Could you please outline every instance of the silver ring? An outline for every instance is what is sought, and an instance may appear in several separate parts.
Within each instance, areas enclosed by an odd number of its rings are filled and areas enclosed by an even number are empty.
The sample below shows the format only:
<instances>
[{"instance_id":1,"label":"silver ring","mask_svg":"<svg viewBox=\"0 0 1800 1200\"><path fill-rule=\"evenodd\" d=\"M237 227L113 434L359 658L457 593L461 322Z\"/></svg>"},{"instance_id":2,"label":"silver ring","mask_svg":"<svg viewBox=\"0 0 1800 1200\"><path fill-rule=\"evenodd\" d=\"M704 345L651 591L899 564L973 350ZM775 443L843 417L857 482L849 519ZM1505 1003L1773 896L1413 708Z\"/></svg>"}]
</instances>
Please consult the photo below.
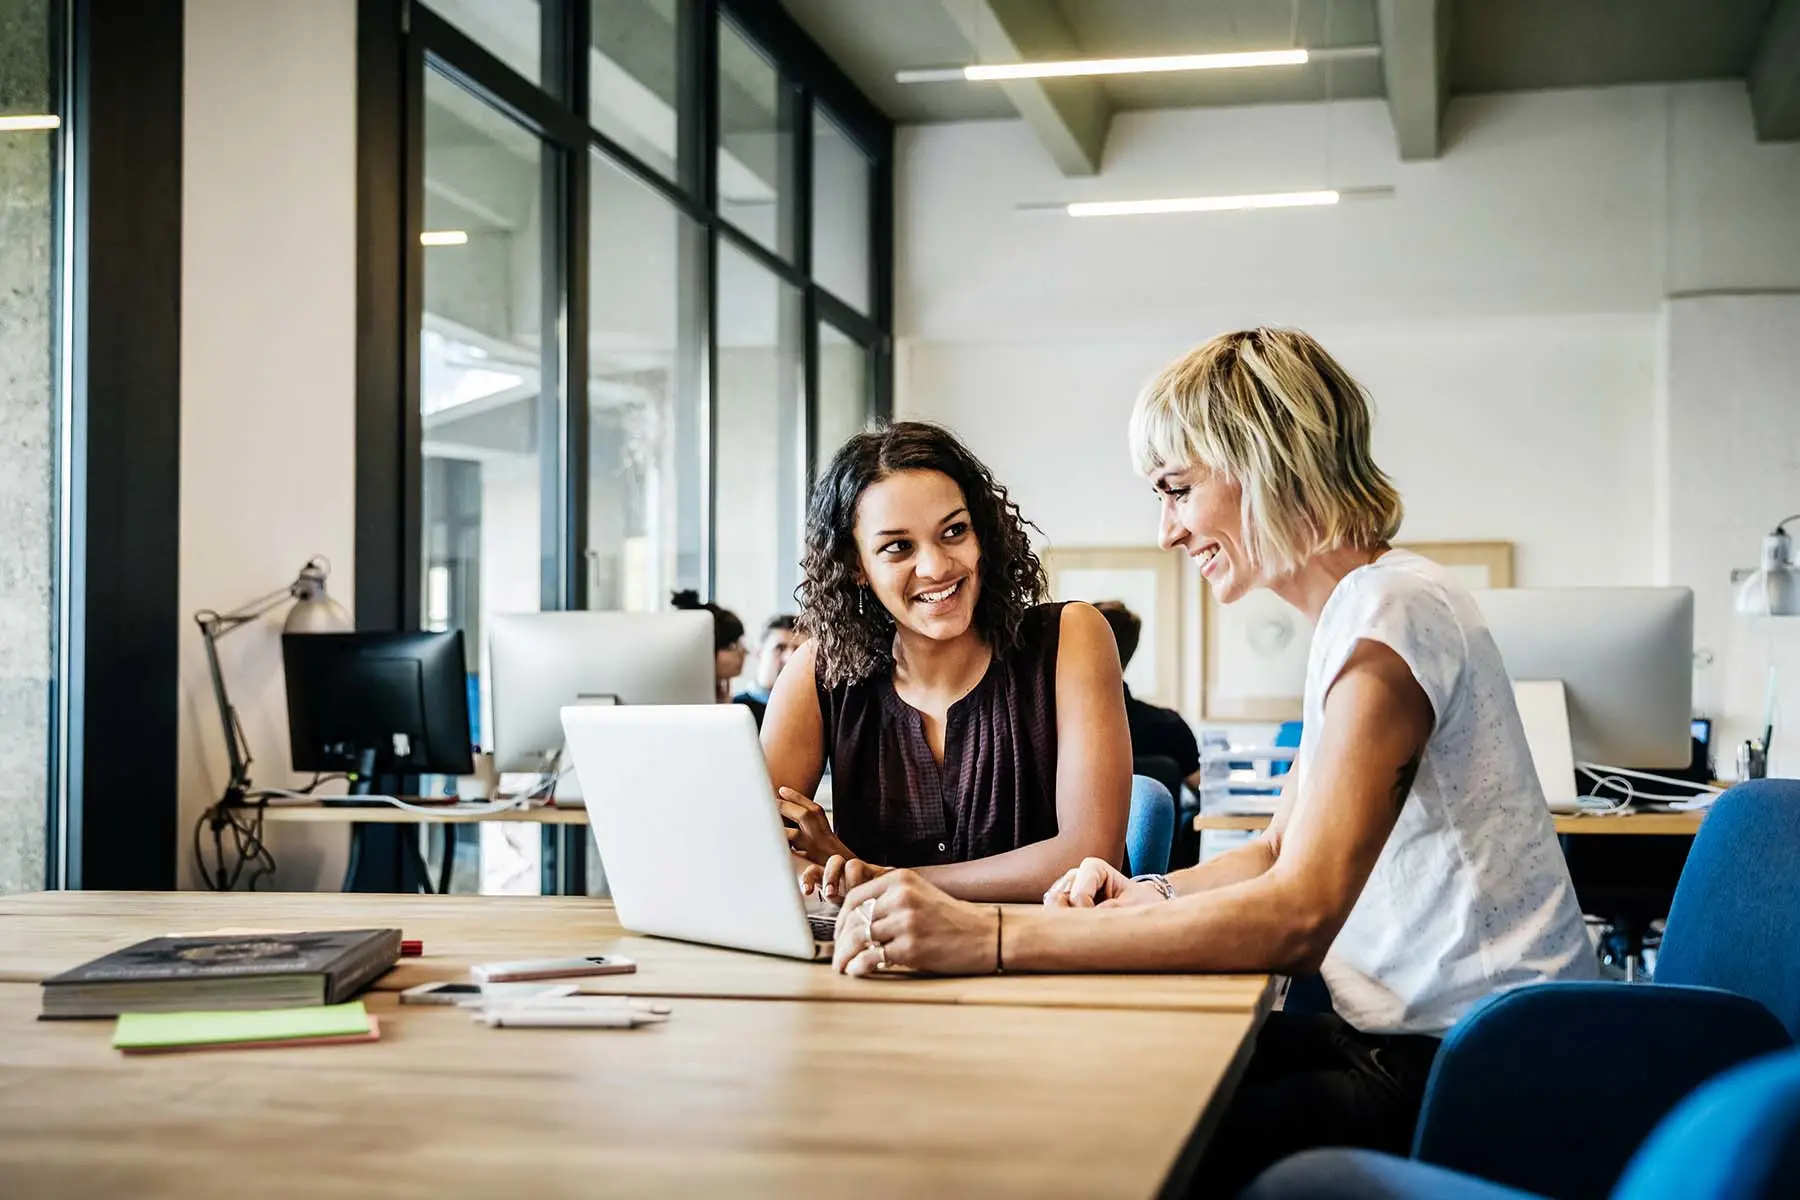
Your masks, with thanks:
<instances>
[{"instance_id":1,"label":"silver ring","mask_svg":"<svg viewBox=\"0 0 1800 1200\"><path fill-rule=\"evenodd\" d=\"M858 907L858 913L864 925L866 942L870 945L875 945L872 926L875 901L873 896Z\"/></svg>"}]
</instances>

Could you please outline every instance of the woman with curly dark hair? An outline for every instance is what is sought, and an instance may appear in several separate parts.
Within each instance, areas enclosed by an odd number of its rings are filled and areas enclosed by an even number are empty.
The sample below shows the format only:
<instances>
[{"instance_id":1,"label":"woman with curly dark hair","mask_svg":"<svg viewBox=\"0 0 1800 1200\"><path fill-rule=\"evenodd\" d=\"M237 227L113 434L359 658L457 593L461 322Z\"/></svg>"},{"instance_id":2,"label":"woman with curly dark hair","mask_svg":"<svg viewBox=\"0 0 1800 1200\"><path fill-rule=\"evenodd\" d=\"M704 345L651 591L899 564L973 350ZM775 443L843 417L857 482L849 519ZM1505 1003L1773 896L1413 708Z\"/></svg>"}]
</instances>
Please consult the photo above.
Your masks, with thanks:
<instances>
[{"instance_id":1,"label":"woman with curly dark hair","mask_svg":"<svg viewBox=\"0 0 1800 1200\"><path fill-rule=\"evenodd\" d=\"M1048 585L1018 509L982 463L947 430L927 423L897 422L853 437L838 451L814 490L807 514L801 625L811 636L776 682L762 730L763 748L795 852L811 862L807 879L832 896L895 867L913 867L953 895L971 899L1036 902L1054 881L1089 854L1117 864L1123 856L1131 782L1131 756L1116 647L1104 618L1088 604L1042 604ZM832 771L833 823L811 798L828 763Z\"/></svg>"}]
</instances>

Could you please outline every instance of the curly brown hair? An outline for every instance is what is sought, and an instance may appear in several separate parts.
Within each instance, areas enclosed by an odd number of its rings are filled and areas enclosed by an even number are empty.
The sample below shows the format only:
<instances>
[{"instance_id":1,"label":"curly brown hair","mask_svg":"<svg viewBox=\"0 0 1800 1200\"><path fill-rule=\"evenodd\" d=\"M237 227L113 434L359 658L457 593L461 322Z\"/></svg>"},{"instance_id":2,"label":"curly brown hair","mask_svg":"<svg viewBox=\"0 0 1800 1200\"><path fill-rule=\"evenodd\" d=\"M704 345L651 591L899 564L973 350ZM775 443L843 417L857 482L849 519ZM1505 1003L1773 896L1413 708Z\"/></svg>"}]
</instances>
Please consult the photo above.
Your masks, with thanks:
<instances>
[{"instance_id":1,"label":"curly brown hair","mask_svg":"<svg viewBox=\"0 0 1800 1200\"><path fill-rule=\"evenodd\" d=\"M1048 594L1047 577L1026 533L1030 524L986 466L946 428L926 422L890 422L851 437L837 452L812 491L807 510L803 581L794 593L801 606L800 627L816 641L816 674L827 688L857 681L891 667L895 620L880 603L860 602L856 577L860 558L853 533L858 504L865 489L894 473L914 470L939 472L952 480L962 492L980 552L979 592L972 626L998 656L1017 648L1024 614Z\"/></svg>"}]
</instances>

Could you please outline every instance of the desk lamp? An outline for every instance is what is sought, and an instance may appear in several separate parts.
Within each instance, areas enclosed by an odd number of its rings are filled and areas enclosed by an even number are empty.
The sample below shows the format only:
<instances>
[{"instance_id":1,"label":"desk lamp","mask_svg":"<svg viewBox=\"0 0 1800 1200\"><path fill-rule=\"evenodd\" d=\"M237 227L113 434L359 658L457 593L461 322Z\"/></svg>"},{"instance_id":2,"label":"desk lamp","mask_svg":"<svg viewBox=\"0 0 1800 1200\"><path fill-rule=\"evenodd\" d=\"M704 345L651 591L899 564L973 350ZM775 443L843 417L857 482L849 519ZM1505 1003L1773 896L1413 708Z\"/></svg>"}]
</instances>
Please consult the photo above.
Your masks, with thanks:
<instances>
[{"instance_id":1,"label":"desk lamp","mask_svg":"<svg viewBox=\"0 0 1800 1200\"><path fill-rule=\"evenodd\" d=\"M1747 576L1739 586L1736 597L1736 608L1739 614L1757 616L1800 616L1800 567L1794 558L1792 540L1784 528L1787 523L1800 520L1800 513L1783 519L1763 541L1761 563L1758 569Z\"/></svg>"},{"instance_id":2,"label":"desk lamp","mask_svg":"<svg viewBox=\"0 0 1800 1200\"><path fill-rule=\"evenodd\" d=\"M291 600L297 602L287 617L283 630L289 633L319 633L351 631L354 627L344 607L327 595L326 584L330 563L322 556L314 556L300 570L292 582L225 615L209 609L197 612L194 617L202 632L214 694L226 742L231 773L223 798L224 806L240 805L249 789L252 757L235 709L230 702L217 651L219 639L273 611Z\"/></svg>"},{"instance_id":3,"label":"desk lamp","mask_svg":"<svg viewBox=\"0 0 1800 1200\"><path fill-rule=\"evenodd\" d=\"M1760 567L1743 579L1737 590L1735 606L1738 613L1747 616L1789 617L1800 616L1800 566L1794 558L1792 540L1784 528L1787 523L1800 520L1800 513L1785 518L1764 538ZM1776 692L1775 667L1771 660L1765 706L1765 722L1760 746L1752 739L1740 748L1741 774L1748 778L1761 777L1765 771L1772 738Z\"/></svg>"}]
</instances>

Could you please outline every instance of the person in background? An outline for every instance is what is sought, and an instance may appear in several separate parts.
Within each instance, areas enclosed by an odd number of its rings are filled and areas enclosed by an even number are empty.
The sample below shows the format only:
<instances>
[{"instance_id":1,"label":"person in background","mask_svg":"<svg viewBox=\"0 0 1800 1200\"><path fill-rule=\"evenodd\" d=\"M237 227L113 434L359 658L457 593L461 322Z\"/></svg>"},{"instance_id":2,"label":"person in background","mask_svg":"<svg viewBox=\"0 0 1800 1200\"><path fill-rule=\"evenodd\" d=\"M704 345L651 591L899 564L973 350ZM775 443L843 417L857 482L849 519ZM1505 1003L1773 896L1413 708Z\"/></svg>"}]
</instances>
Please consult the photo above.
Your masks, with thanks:
<instances>
[{"instance_id":1,"label":"person in background","mask_svg":"<svg viewBox=\"0 0 1800 1200\"><path fill-rule=\"evenodd\" d=\"M1185 719L1173 710L1151 704L1133 697L1126 683L1125 703L1134 759L1161 757L1174 763L1181 780L1198 792L1200 756L1195 734ZM1095 605L1110 627L1118 647L1122 671L1128 667L1139 645L1142 620L1121 601L1110 600Z\"/></svg>"},{"instance_id":2,"label":"person in background","mask_svg":"<svg viewBox=\"0 0 1800 1200\"><path fill-rule=\"evenodd\" d=\"M1103 618L1087 603L1045 604L1047 581L1017 506L983 464L949 431L927 423L899 422L856 435L840 448L814 488L806 519L801 625L811 635L776 681L762 731L764 753L794 851L810 862L802 882L835 900L843 887L907 866L957 897L1030 902L1086 856L1122 862L1134 784L1118 654ZM832 774L834 825L812 797L828 765Z\"/></svg>"},{"instance_id":3,"label":"person in background","mask_svg":"<svg viewBox=\"0 0 1800 1200\"><path fill-rule=\"evenodd\" d=\"M731 703L730 685L742 673L747 657L747 651L743 641L745 630L742 620L734 613L714 603L701 601L696 591L689 589L674 592L671 597L672 607L681 610L709 612L713 616L715 636L715 702Z\"/></svg>"},{"instance_id":4,"label":"person in background","mask_svg":"<svg viewBox=\"0 0 1800 1200\"><path fill-rule=\"evenodd\" d=\"M1233 1196L1264 1167L1310 1146L1352 1146L1407 1154L1440 1039L1472 1006L1505 989L1551 980L1594 980L1598 970L1499 650L1473 597L1441 566L1390 545L1402 521L1401 496L1372 459L1368 396L1318 342L1295 330L1259 328L1219 336L1166 368L1138 398L1128 428L1134 460L1160 500L1160 545L1188 556L1222 605L1267 588L1315 625L1304 690L1302 743L1268 830L1252 842L1164 879L1132 880L1098 857L1083 863L1049 889L1042 909L1008 911L955 898L912 872L887 872L846 896L835 939L836 968L858 976L899 969L950 974L1026 971L1320 972L1329 990L1333 1013L1271 1012L1194 1176L1206 1195Z\"/></svg>"},{"instance_id":5,"label":"person in background","mask_svg":"<svg viewBox=\"0 0 1800 1200\"><path fill-rule=\"evenodd\" d=\"M757 653L757 668L753 684L732 697L733 702L750 707L758 728L761 727L773 687L782 670L807 637L797 628L797 617L792 614L777 614L766 621Z\"/></svg>"}]
</instances>

